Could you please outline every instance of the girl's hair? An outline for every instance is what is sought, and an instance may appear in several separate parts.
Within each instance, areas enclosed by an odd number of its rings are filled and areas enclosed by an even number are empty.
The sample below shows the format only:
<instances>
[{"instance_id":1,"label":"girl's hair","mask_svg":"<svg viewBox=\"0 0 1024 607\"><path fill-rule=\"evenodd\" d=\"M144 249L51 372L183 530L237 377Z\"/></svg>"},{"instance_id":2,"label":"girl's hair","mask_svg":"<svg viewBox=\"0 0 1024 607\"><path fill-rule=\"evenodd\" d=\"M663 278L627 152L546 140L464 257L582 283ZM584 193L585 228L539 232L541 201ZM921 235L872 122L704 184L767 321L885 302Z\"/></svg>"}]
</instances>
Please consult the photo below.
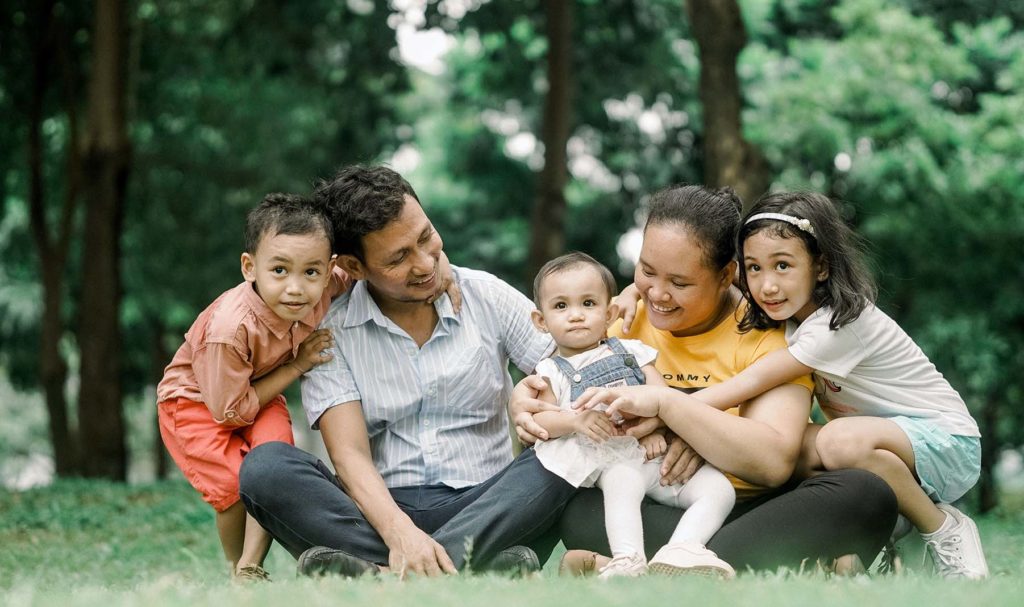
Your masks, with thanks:
<instances>
[{"instance_id":1,"label":"girl's hair","mask_svg":"<svg viewBox=\"0 0 1024 607\"><path fill-rule=\"evenodd\" d=\"M714 270L721 270L734 259L736 231L742 205L742 201L730 187L715 190L699 185L675 184L657 192L651 197L649 214L644 229L652 225L675 224L683 227L696 237L697 244L704 254L704 265Z\"/></svg>"},{"instance_id":2,"label":"girl's hair","mask_svg":"<svg viewBox=\"0 0 1024 607\"><path fill-rule=\"evenodd\" d=\"M827 306L833 310L828 327L835 330L857 319L868 304L875 301L877 288L864 260L864 242L843 220L835 203L827 196L813 192L768 193L757 201L744 217L740 226L737 240L738 256L740 263L740 286L749 305L739 325L740 330L777 328L781 323L772 319L757 305L749 291L744 264L744 241L761 231L778 238L797 238L803 243L813 260L823 263L828 272L827 279L818 282L812 292L813 301L820 307ZM775 213L809 221L811 232L783 220L766 218L749 221L752 216L763 213Z\"/></svg>"}]
</instances>

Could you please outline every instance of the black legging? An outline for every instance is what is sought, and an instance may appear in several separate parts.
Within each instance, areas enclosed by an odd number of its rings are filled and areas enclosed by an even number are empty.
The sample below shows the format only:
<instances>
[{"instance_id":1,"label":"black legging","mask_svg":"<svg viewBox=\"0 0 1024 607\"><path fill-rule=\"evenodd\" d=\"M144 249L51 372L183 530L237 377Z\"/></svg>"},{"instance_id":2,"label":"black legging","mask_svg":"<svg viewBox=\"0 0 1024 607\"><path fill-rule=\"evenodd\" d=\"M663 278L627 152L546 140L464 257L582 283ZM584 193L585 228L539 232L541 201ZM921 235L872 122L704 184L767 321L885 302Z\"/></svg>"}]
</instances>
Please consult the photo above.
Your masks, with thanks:
<instances>
[{"instance_id":1,"label":"black legging","mask_svg":"<svg viewBox=\"0 0 1024 607\"><path fill-rule=\"evenodd\" d=\"M710 540L708 547L738 570L773 570L779 567L799 568L813 565L816 560L828 561L844 554L858 554L865 566L869 566L889 537L894 527L898 511L895 495L882 479L870 472L850 469L827 472L799 483L794 483L754 499L738 503L724 525ZM604 527L603 499L599 489L583 489L566 506L560 528L562 539L568 549L582 548L608 555L610 551ZM649 558L668 541L682 514L681 510L645 500L642 507L645 547Z\"/></svg>"}]
</instances>

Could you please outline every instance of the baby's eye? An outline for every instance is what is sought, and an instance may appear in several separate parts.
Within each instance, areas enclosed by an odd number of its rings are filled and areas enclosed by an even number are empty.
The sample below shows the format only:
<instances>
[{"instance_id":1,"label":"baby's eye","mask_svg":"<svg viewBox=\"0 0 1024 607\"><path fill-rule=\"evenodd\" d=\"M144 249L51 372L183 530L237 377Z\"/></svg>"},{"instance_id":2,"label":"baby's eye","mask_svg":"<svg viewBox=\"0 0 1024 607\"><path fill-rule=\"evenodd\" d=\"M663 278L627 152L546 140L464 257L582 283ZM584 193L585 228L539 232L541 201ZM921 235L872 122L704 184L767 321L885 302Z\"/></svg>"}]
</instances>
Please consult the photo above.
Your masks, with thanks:
<instances>
[{"instance_id":1,"label":"baby's eye","mask_svg":"<svg viewBox=\"0 0 1024 607\"><path fill-rule=\"evenodd\" d=\"M566 302L559 302L554 305L555 310L562 310L566 308L567 307L565 303Z\"/></svg>"},{"instance_id":2,"label":"baby's eye","mask_svg":"<svg viewBox=\"0 0 1024 607\"><path fill-rule=\"evenodd\" d=\"M592 307L596 305L597 305L595 301L591 299L588 299L583 302L584 307Z\"/></svg>"}]
</instances>

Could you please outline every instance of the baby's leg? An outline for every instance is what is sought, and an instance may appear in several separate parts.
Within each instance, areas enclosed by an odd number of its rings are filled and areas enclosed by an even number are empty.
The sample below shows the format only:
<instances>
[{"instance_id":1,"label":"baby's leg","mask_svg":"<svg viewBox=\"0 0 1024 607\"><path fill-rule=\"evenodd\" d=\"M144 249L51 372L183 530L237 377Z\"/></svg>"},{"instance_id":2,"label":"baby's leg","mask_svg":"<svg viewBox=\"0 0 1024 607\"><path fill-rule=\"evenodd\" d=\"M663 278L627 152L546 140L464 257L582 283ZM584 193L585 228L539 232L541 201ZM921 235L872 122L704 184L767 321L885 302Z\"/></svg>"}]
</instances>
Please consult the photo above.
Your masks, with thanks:
<instances>
[{"instance_id":1,"label":"baby's leg","mask_svg":"<svg viewBox=\"0 0 1024 607\"><path fill-rule=\"evenodd\" d=\"M873 417L844 417L826 423L817 434L816 449L825 468L829 470L856 468L870 471L882 478L893 490L897 498L900 512L924 534L937 530L946 518L945 513L938 509L921 487L915 473L915 457L910 439L897 423L888 419Z\"/></svg>"},{"instance_id":2,"label":"baby's leg","mask_svg":"<svg viewBox=\"0 0 1024 607\"><path fill-rule=\"evenodd\" d=\"M604 498L606 531L613 556L632 555L644 555L643 532L640 507L645 491L645 482L638 463L625 463L613 464L602 473L596 484L602 490Z\"/></svg>"},{"instance_id":3,"label":"baby's leg","mask_svg":"<svg viewBox=\"0 0 1024 607\"><path fill-rule=\"evenodd\" d=\"M718 469L709 464L705 464L684 485L673 485L665 487L656 484L647 491L647 495L660 503L686 509L669 541L670 545L681 542L693 542L705 545L724 522L734 506L735 500L735 491L730 482Z\"/></svg>"}]
</instances>

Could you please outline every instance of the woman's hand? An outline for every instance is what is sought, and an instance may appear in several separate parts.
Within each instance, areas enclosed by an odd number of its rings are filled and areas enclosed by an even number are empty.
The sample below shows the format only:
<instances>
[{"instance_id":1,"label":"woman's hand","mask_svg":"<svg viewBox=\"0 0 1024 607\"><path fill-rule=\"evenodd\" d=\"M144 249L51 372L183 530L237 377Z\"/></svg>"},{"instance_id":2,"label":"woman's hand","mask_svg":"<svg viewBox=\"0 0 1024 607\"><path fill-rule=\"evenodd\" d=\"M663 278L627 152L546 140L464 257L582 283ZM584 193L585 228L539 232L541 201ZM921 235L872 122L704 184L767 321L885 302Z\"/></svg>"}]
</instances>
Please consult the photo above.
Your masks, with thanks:
<instances>
[{"instance_id":1,"label":"woman's hand","mask_svg":"<svg viewBox=\"0 0 1024 607\"><path fill-rule=\"evenodd\" d=\"M622 290L622 292L612 300L610 307L612 321L618 317L623 319L621 330L623 334L628 334L640 303L640 293L634 284L630 284Z\"/></svg>"},{"instance_id":2,"label":"woman's hand","mask_svg":"<svg viewBox=\"0 0 1024 607\"><path fill-rule=\"evenodd\" d=\"M610 388L588 388L572 406L578 410L588 410L607 405L607 409L603 412L610 418L614 420L616 412L625 418L640 417L654 417L659 416L662 398L666 390L671 392L671 388L641 385Z\"/></svg>"},{"instance_id":3,"label":"woman's hand","mask_svg":"<svg viewBox=\"0 0 1024 607\"><path fill-rule=\"evenodd\" d=\"M706 461L684 441L676 435L670 435L667 439L669 444L660 470L662 477L660 484L664 486L687 482Z\"/></svg>"},{"instance_id":4,"label":"woman's hand","mask_svg":"<svg viewBox=\"0 0 1024 607\"><path fill-rule=\"evenodd\" d=\"M531 445L540 440L545 440L549 439L549 433L533 419L534 414L546 411L560 411L559 407L549 402L540 399L547 391L552 401L554 396L550 394L551 388L541 376L535 375L529 375L522 380L513 388L509 402L509 415L512 421L519 440L525 445Z\"/></svg>"}]
</instances>

